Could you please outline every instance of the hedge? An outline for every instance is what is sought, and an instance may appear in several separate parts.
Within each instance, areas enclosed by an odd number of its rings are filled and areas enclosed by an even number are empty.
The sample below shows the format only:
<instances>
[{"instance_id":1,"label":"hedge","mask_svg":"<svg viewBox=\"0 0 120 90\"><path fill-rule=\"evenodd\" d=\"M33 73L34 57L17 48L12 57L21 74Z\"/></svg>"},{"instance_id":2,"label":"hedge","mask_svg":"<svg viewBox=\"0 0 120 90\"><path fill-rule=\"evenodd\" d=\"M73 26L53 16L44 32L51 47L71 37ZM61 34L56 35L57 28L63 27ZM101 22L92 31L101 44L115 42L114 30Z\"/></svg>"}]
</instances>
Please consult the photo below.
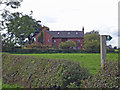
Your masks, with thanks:
<instances>
[{"instance_id":1,"label":"hedge","mask_svg":"<svg viewBox=\"0 0 120 90\"><path fill-rule=\"evenodd\" d=\"M22 86L24 86L24 88L60 88L58 87L64 88L70 85L70 83L75 82L77 83L74 85L79 85L81 82L81 80L85 80L86 79L90 76L91 76L87 69L83 67L80 66L80 63L75 62L70 60L56 60L40 58L37 57L27 56L14 55L8 54L4 54L2 55L3 61L3 83L6 84L12 84L12 85L16 84L21 87Z\"/></svg>"},{"instance_id":2,"label":"hedge","mask_svg":"<svg viewBox=\"0 0 120 90\"><path fill-rule=\"evenodd\" d=\"M115 88L113 89L117 88L118 89L119 88L120 90L120 71L118 70L118 66L120 66L120 62L116 61L110 61L110 62L106 64L104 69L100 69L97 74L92 77L87 79L82 82L81 86L84 88Z\"/></svg>"},{"instance_id":3,"label":"hedge","mask_svg":"<svg viewBox=\"0 0 120 90\"><path fill-rule=\"evenodd\" d=\"M54 49L38 49L40 48L34 49L23 49L19 48L15 48L10 51L8 50L9 51L4 51L2 52L15 53L23 54L34 53L87 53L85 51L81 50L68 50Z\"/></svg>"}]
</instances>

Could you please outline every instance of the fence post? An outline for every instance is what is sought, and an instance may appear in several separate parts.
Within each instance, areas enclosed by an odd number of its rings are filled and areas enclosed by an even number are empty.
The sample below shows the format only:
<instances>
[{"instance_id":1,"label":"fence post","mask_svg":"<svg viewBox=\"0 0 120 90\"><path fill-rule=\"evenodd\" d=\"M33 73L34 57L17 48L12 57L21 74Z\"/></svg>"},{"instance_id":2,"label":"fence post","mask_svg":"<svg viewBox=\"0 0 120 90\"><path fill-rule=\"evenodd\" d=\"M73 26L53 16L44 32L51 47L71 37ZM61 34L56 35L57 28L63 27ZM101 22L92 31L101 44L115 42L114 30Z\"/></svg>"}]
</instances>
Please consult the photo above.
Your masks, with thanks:
<instances>
[{"instance_id":1,"label":"fence post","mask_svg":"<svg viewBox=\"0 0 120 90\"><path fill-rule=\"evenodd\" d=\"M100 35L100 46L101 58L101 68L104 68L106 61L106 35Z\"/></svg>"}]
</instances>

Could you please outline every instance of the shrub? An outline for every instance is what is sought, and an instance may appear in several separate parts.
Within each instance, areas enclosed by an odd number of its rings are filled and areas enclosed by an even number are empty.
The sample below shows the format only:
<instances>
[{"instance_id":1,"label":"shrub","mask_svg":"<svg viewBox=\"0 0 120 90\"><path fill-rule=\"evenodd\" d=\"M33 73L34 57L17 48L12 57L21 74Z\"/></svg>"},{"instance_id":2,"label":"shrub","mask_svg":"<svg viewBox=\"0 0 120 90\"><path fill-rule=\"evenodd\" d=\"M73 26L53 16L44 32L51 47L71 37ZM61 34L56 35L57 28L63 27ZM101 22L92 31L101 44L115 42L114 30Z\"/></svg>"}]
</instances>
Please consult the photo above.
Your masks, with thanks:
<instances>
[{"instance_id":1,"label":"shrub","mask_svg":"<svg viewBox=\"0 0 120 90\"><path fill-rule=\"evenodd\" d=\"M109 47L108 45L106 48L107 53L108 52L113 53L116 51L114 49Z\"/></svg>"},{"instance_id":2,"label":"shrub","mask_svg":"<svg viewBox=\"0 0 120 90\"><path fill-rule=\"evenodd\" d=\"M94 76L90 78L85 80L85 81L82 82L81 86L85 88L118 88L120 84L120 73L119 75L120 72L118 70L118 62L116 61L113 61L109 62L109 63L105 65L105 69L100 69L98 73L99 74L97 74ZM119 63L120 65L120 62Z\"/></svg>"},{"instance_id":3,"label":"shrub","mask_svg":"<svg viewBox=\"0 0 120 90\"><path fill-rule=\"evenodd\" d=\"M73 49L73 47L76 47L76 43L72 41L69 40L65 42L61 42L59 46L60 49Z\"/></svg>"},{"instance_id":4,"label":"shrub","mask_svg":"<svg viewBox=\"0 0 120 90\"><path fill-rule=\"evenodd\" d=\"M57 88L59 87L64 88L70 85L71 85L71 83L75 82L74 85L78 86L81 82L81 80L83 80L87 79L90 74L86 68L82 67L81 68L79 63L68 60L56 60L46 59L30 56L10 55L12 54L4 54L2 55L3 61L3 83L8 84L17 84L19 86L24 86L24 88Z\"/></svg>"},{"instance_id":5,"label":"shrub","mask_svg":"<svg viewBox=\"0 0 120 90\"><path fill-rule=\"evenodd\" d=\"M35 49L39 49L37 48L44 49L48 49L50 47L46 45L45 45L32 43L33 44L26 44L24 48L25 49L33 49L31 48Z\"/></svg>"},{"instance_id":6,"label":"shrub","mask_svg":"<svg viewBox=\"0 0 120 90\"><path fill-rule=\"evenodd\" d=\"M31 44L25 44L24 46L25 50L27 48L37 48L38 46L39 45L33 43Z\"/></svg>"}]
</instances>

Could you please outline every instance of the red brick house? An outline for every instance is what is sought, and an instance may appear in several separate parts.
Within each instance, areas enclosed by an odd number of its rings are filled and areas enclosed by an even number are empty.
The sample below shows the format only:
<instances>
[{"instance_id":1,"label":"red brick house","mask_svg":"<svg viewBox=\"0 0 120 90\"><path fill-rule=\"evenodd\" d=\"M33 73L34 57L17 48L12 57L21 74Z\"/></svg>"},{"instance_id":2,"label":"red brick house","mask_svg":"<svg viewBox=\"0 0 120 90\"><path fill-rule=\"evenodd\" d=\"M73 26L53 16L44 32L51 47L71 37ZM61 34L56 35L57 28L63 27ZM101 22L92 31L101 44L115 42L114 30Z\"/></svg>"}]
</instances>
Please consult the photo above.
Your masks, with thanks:
<instances>
[{"instance_id":1,"label":"red brick house","mask_svg":"<svg viewBox=\"0 0 120 90\"><path fill-rule=\"evenodd\" d=\"M82 30L83 31L50 31L46 30L46 27L43 27L42 32L38 33L35 37L35 43L38 44L43 44L48 46L51 47L52 45L56 45L57 49L58 47L61 42L66 42L64 41L70 40L76 43L76 47L74 47L74 49L78 49L81 50L84 44L84 26ZM43 36L43 40L42 41L38 40L42 37L39 36L42 35Z\"/></svg>"}]
</instances>

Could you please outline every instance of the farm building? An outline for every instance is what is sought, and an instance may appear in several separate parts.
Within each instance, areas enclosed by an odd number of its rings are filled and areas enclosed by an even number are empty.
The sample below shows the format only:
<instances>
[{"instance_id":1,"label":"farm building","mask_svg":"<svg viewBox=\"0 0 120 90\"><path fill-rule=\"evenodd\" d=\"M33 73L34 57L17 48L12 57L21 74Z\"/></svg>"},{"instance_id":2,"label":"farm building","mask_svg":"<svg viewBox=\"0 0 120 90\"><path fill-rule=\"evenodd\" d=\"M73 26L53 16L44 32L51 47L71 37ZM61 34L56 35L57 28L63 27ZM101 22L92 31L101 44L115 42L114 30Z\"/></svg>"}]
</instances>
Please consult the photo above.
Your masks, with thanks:
<instances>
[{"instance_id":1,"label":"farm building","mask_svg":"<svg viewBox=\"0 0 120 90\"><path fill-rule=\"evenodd\" d=\"M62 41L63 42L70 40L76 43L76 47L74 47L74 49L81 50L84 44L84 28L83 26L82 31L49 31L45 28L47 27L43 27L42 31L38 33L35 37L35 43L37 44L41 44L46 45L50 47L53 45L57 46L56 47L57 49L59 45Z\"/></svg>"}]
</instances>

